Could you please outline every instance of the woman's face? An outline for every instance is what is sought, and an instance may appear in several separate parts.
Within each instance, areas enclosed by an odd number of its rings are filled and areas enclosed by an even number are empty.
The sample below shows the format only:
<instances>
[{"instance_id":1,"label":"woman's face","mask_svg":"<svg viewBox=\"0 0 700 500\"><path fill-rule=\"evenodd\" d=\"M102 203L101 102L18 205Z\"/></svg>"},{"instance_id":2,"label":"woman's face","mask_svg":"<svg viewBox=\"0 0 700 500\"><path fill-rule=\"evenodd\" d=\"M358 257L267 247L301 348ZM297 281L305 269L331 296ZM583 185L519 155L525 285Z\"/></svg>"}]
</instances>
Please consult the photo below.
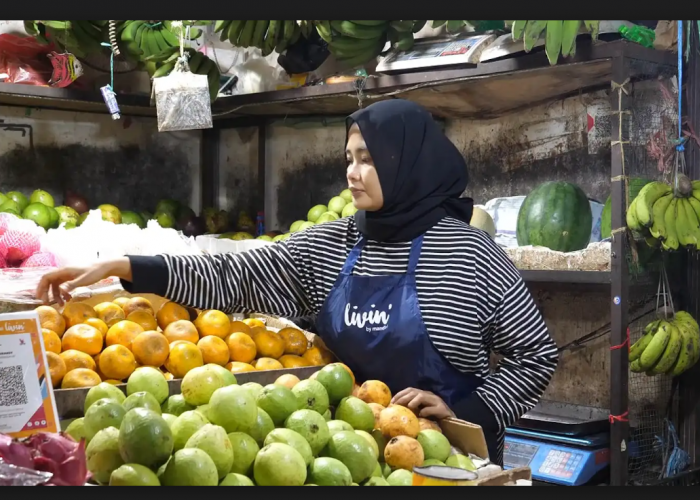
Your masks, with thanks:
<instances>
[{"instance_id":1,"label":"woman's face","mask_svg":"<svg viewBox=\"0 0 700 500\"><path fill-rule=\"evenodd\" d=\"M349 130L346 151L347 170L346 175L348 182L348 186L352 193L354 206L359 210L374 211L380 210L383 205L383 195L377 172L370 154L357 124L353 124Z\"/></svg>"}]
</instances>

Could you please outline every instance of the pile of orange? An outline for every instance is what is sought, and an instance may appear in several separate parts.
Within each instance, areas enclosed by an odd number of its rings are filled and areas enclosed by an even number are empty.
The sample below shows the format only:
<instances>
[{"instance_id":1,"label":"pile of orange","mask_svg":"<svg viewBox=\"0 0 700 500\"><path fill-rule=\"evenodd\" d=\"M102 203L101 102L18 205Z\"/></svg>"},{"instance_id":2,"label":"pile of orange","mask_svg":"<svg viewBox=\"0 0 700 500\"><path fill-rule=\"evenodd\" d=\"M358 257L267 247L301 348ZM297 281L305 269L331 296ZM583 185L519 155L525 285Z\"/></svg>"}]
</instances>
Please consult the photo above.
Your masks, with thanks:
<instances>
[{"instance_id":1,"label":"pile of orange","mask_svg":"<svg viewBox=\"0 0 700 500\"><path fill-rule=\"evenodd\" d=\"M294 328L286 328L278 332L266 329L265 324L256 318L232 322L225 313L215 310L196 311L171 302L164 303L157 312L146 298L136 296L118 298L111 302L103 302L93 307L81 302L69 302L61 313L52 307L40 306L36 310L39 315L51 378L54 387L68 388L91 387L103 381L118 384L127 379L136 368L143 366L159 368L167 379L181 379L190 369L210 363L224 366L233 373L324 365L333 362L333 356L327 351L318 347L310 347L304 332Z\"/></svg>"}]
</instances>

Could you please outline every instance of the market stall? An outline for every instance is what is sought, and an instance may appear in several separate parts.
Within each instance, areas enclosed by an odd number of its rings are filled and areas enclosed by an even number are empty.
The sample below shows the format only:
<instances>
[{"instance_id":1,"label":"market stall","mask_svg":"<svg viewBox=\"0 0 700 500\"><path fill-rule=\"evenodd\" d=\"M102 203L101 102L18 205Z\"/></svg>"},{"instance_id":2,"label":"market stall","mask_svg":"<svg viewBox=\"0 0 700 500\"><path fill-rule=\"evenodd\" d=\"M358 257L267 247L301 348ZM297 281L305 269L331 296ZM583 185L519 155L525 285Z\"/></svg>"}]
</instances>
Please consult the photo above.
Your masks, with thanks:
<instances>
[{"instance_id":1,"label":"market stall","mask_svg":"<svg viewBox=\"0 0 700 500\"><path fill-rule=\"evenodd\" d=\"M354 213L349 193L340 190L280 217L279 200L269 194L273 176L265 160L266 127L277 117L312 115L330 117L347 114L370 102L397 97L418 102L442 119L498 117L522 108L612 86L610 128L614 141L607 160L613 190L606 204L595 202L574 182L540 183L527 195L484 200L472 222L502 245L532 289L565 287L610 292L609 404L603 408L545 400L508 431L504 461L508 474L488 462L480 430L464 422L427 423L405 414L412 428L389 429L396 419L385 400L376 400L375 388L346 383L353 378L314 335L285 318L228 316L218 311L194 311L155 296L130 296L114 281L76 292L66 308L38 309L58 413L68 434L80 439L96 394L114 383L117 402L100 404L118 415L141 407L162 416L147 415L151 426L171 430L175 445L152 459L121 452L121 443L136 439L120 429L138 426L121 417L118 426L96 428L87 444L86 467L99 484L139 481L177 485L183 471L194 464L209 470L191 484L247 484L252 477L257 485L320 483L384 485L416 484L424 466L451 466L468 473L454 480L478 484L530 485L530 480L567 485L628 483L628 466L641 452L621 446L629 441L630 377L626 346L642 337L651 319L639 313L657 289L658 277L627 266L630 247L636 256L640 245L615 236L626 226L627 209L646 183L634 183L650 173L625 160L625 146L632 138L624 120L634 101L633 84L676 75L675 56L622 41L592 44L580 41L576 51L561 49L562 59L544 53L520 54L522 43L498 27L452 37L452 43L482 44L464 59L434 71L436 61L424 62L407 72L396 55L413 50L413 33L424 28L411 21L395 21L374 30L393 41L395 51L376 68L380 76L340 72L343 78L316 86L308 79L300 87L218 97L212 104L213 127L203 130L198 200L203 211L169 200L127 211L112 205L88 206L81 194L64 199L65 210L55 210L61 229L52 222L53 212L38 206L29 218L49 230L38 236L43 241L14 258L27 280L2 295L16 309L35 310L30 296L41 268L32 274L31 260L67 266L93 255L106 256L240 252L285 239L291 233ZM228 213L219 204L222 137L228 130L258 130L254 211ZM226 440L217 427L230 437L251 426L227 421L212 407L258 407L257 419L269 413L268 438L245 434L235 446L233 461L252 438L258 449L273 445L296 468L288 474L264 466L280 457L260 455L238 469L200 458L201 453L178 453L187 449L218 450ZM82 90L0 83L0 104L105 113L103 96ZM347 26L294 24L286 39L284 21L265 21L265 31L249 21L216 21L215 32L237 44L244 31L273 35L249 43L265 51L283 52L293 41L328 29L353 39ZM576 233L574 240L537 239L538 229L557 214L533 208L552 206L556 198L576 206L559 229ZM159 55L145 39L143 47L128 50L155 78L171 73L177 42ZM116 92L120 117L157 115L147 97ZM321 446L293 424L304 410L320 414L330 435ZM296 409L292 395L311 385L328 398L333 414L325 408ZM127 21L119 28L123 42L141 29L167 39L171 25L153 26L144 21ZM22 216L29 205L55 206L41 192L13 193L8 195ZM219 76L208 56L196 56L199 64L194 72L216 82ZM343 454L343 437L365 449L357 460ZM158 390L135 383L144 372L155 378ZM325 41L332 55L343 60L341 44ZM39 21L28 21L41 37L49 30ZM357 49L366 63L380 52ZM297 438L295 432L307 438L312 454ZM199 423L176 423L185 414ZM206 388L191 396L186 385ZM664 377L678 361L678 352L667 370L658 373ZM63 49L79 49L101 50L79 44ZM581 25L581 41L592 28ZM98 469L95 464L108 462L113 469ZM177 435L176 428L186 427L190 435ZM458 32L468 21L447 28ZM496 92L501 100L480 98ZM211 402L218 390L222 400ZM635 127L645 120L632 118Z\"/></svg>"}]
</instances>

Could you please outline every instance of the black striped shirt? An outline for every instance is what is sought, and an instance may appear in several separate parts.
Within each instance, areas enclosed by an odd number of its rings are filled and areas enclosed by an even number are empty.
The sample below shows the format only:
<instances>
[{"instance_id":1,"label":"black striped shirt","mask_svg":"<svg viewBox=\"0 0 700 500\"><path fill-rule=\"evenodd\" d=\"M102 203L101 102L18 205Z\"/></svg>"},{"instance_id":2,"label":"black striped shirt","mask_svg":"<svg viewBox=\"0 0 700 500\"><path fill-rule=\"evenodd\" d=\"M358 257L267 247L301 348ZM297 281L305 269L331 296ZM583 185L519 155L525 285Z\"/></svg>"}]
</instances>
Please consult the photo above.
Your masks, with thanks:
<instances>
[{"instance_id":1,"label":"black striped shirt","mask_svg":"<svg viewBox=\"0 0 700 500\"><path fill-rule=\"evenodd\" d=\"M497 423L498 455L494 461L501 462L504 429L533 407L545 391L557 364L556 346L518 271L503 251L484 232L456 219L446 218L426 233L416 272L417 292L423 318L434 346L459 370L484 378L485 382L477 391L477 395L495 417ZM289 317L317 314L333 286L350 251L360 237L353 217L315 226L280 243L244 253L209 256L163 256L168 269L167 298L199 309L217 309L227 312L259 312ZM360 276L406 273L410 243L380 243L369 239L353 272ZM502 355L498 370L490 374L489 357L491 352Z\"/></svg>"}]
</instances>

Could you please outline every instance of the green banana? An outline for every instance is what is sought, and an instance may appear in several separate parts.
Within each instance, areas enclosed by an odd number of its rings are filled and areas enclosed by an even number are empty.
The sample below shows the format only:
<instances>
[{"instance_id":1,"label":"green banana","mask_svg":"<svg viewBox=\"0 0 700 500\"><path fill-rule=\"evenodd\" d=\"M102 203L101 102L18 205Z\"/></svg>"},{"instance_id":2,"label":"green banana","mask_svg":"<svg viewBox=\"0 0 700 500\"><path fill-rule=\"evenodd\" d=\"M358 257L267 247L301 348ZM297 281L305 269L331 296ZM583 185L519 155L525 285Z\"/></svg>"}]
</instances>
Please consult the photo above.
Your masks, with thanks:
<instances>
[{"instance_id":1,"label":"green banana","mask_svg":"<svg viewBox=\"0 0 700 500\"><path fill-rule=\"evenodd\" d=\"M227 38L230 43L235 46L238 46L238 41L242 32L245 27L246 21L242 20L233 20L229 26L227 34Z\"/></svg>"},{"instance_id":2,"label":"green banana","mask_svg":"<svg viewBox=\"0 0 700 500\"><path fill-rule=\"evenodd\" d=\"M682 344L682 340L681 333L673 323L669 324L671 333L670 332L669 340L660 358L653 367L648 370L654 375L664 374L674 366L681 350Z\"/></svg>"},{"instance_id":3,"label":"green banana","mask_svg":"<svg viewBox=\"0 0 700 500\"><path fill-rule=\"evenodd\" d=\"M679 246L687 248L696 246L697 241L694 237L690 222L687 217L687 213L685 207L684 199L678 197L676 213L676 230L679 242Z\"/></svg>"},{"instance_id":4,"label":"green banana","mask_svg":"<svg viewBox=\"0 0 700 500\"><path fill-rule=\"evenodd\" d=\"M149 54L146 53L146 50L144 50L145 44L143 40L143 36L147 28L146 22L139 25L135 35L134 41L146 58Z\"/></svg>"},{"instance_id":5,"label":"green banana","mask_svg":"<svg viewBox=\"0 0 700 500\"><path fill-rule=\"evenodd\" d=\"M263 51L263 55L266 56L272 53L276 45L277 38L282 26L283 21L279 20L271 20L265 37Z\"/></svg>"},{"instance_id":6,"label":"green banana","mask_svg":"<svg viewBox=\"0 0 700 500\"><path fill-rule=\"evenodd\" d=\"M692 197L687 198L687 200L694 212L699 222L700 220L700 200L697 199L691 196Z\"/></svg>"},{"instance_id":7,"label":"green banana","mask_svg":"<svg viewBox=\"0 0 700 500\"><path fill-rule=\"evenodd\" d=\"M653 204L663 195L671 191L671 187L667 184L659 181L654 181L644 186L640 191L636 199L636 213L638 222L645 227L649 227L653 224L652 215Z\"/></svg>"},{"instance_id":8,"label":"green banana","mask_svg":"<svg viewBox=\"0 0 700 500\"><path fill-rule=\"evenodd\" d=\"M562 40L561 53L563 57L573 57L575 54L577 37L582 21L578 20L564 20L563 25Z\"/></svg>"},{"instance_id":9,"label":"green banana","mask_svg":"<svg viewBox=\"0 0 700 500\"><path fill-rule=\"evenodd\" d=\"M431 26L434 30L435 29L439 28L444 25L449 21L445 20L433 20L431 24Z\"/></svg>"},{"instance_id":10,"label":"green banana","mask_svg":"<svg viewBox=\"0 0 700 500\"><path fill-rule=\"evenodd\" d=\"M644 230L637 219L636 210L636 206L637 198L635 198L630 204L627 210L626 215L626 222L629 229L633 231L641 231Z\"/></svg>"},{"instance_id":11,"label":"green banana","mask_svg":"<svg viewBox=\"0 0 700 500\"><path fill-rule=\"evenodd\" d=\"M128 21L125 25L126 26L121 34L121 40L125 42L129 42L136 41L136 34L138 30L145 22L143 21Z\"/></svg>"},{"instance_id":12,"label":"green banana","mask_svg":"<svg viewBox=\"0 0 700 500\"><path fill-rule=\"evenodd\" d=\"M376 45L377 41L373 39L367 40L362 40L354 39L347 37L343 36L339 36L334 38L332 42L329 45L331 51L338 49L348 51L357 50L357 51L366 49L372 47Z\"/></svg>"},{"instance_id":13,"label":"green banana","mask_svg":"<svg viewBox=\"0 0 700 500\"><path fill-rule=\"evenodd\" d=\"M418 20L420 21L415 21L413 26L412 31L415 34L419 32L423 29L427 22L426 20Z\"/></svg>"},{"instance_id":14,"label":"green banana","mask_svg":"<svg viewBox=\"0 0 700 500\"><path fill-rule=\"evenodd\" d=\"M392 21L389 23L392 28L399 32L408 33L413 31L413 21L405 21ZM381 24L374 26L383 26Z\"/></svg>"},{"instance_id":15,"label":"green banana","mask_svg":"<svg viewBox=\"0 0 700 500\"><path fill-rule=\"evenodd\" d=\"M167 76L173 70L175 66L175 62L169 62L162 65L153 73L152 78L158 78L163 76Z\"/></svg>"},{"instance_id":16,"label":"green banana","mask_svg":"<svg viewBox=\"0 0 700 500\"><path fill-rule=\"evenodd\" d=\"M40 23L48 27L59 30L69 30L73 27L70 21L48 20L41 20Z\"/></svg>"},{"instance_id":17,"label":"green banana","mask_svg":"<svg viewBox=\"0 0 700 500\"><path fill-rule=\"evenodd\" d=\"M664 223L664 215L673 199L673 194L669 192L660 197L654 204L652 210L652 215L653 223L650 229L650 232L653 237L661 240L665 239L666 231Z\"/></svg>"},{"instance_id":18,"label":"green banana","mask_svg":"<svg viewBox=\"0 0 700 500\"><path fill-rule=\"evenodd\" d=\"M156 40L156 31L152 28L148 27L147 31L144 35L144 39L146 43L148 50L147 54L152 55L157 54L161 52L161 50Z\"/></svg>"},{"instance_id":19,"label":"green banana","mask_svg":"<svg viewBox=\"0 0 700 500\"><path fill-rule=\"evenodd\" d=\"M252 41L251 44L252 46L263 49L265 37L269 24L270 20L258 20L256 23Z\"/></svg>"},{"instance_id":20,"label":"green banana","mask_svg":"<svg viewBox=\"0 0 700 500\"><path fill-rule=\"evenodd\" d=\"M282 33L279 37L278 42L275 47L275 51L279 54L283 53L289 45L294 35L294 29L297 21L289 20L285 20L283 23Z\"/></svg>"},{"instance_id":21,"label":"green banana","mask_svg":"<svg viewBox=\"0 0 700 500\"><path fill-rule=\"evenodd\" d=\"M654 336L654 332L647 333L631 346L629 350L629 362L632 362L638 360L642 353L649 344Z\"/></svg>"},{"instance_id":22,"label":"green banana","mask_svg":"<svg viewBox=\"0 0 700 500\"><path fill-rule=\"evenodd\" d=\"M700 360L700 328L695 320L691 315L684 311L678 311L675 318L679 322L680 322L686 325L692 334L695 340L695 354L694 359L691 365L695 364L696 362Z\"/></svg>"},{"instance_id":23,"label":"green banana","mask_svg":"<svg viewBox=\"0 0 700 500\"><path fill-rule=\"evenodd\" d=\"M28 35L36 37L36 36L40 34L38 26L35 21L26 20L24 22L23 20L25 30Z\"/></svg>"},{"instance_id":24,"label":"green banana","mask_svg":"<svg viewBox=\"0 0 700 500\"><path fill-rule=\"evenodd\" d=\"M685 198L680 200L683 204L690 233L690 238L694 240L693 247L696 248L700 248L700 221L689 199Z\"/></svg>"},{"instance_id":25,"label":"green banana","mask_svg":"<svg viewBox=\"0 0 700 500\"><path fill-rule=\"evenodd\" d=\"M597 40L599 32L599 27L600 21L598 20L584 20L583 22L585 27L590 33L593 40Z\"/></svg>"},{"instance_id":26,"label":"green banana","mask_svg":"<svg viewBox=\"0 0 700 500\"><path fill-rule=\"evenodd\" d=\"M385 31L385 26L378 26L370 27L357 25L349 21L344 21L332 20L331 23L332 28L344 35L352 38L363 39L378 39Z\"/></svg>"},{"instance_id":27,"label":"green banana","mask_svg":"<svg viewBox=\"0 0 700 500\"><path fill-rule=\"evenodd\" d=\"M381 20L354 20L350 22L358 25L367 26L381 26L387 23L387 21Z\"/></svg>"},{"instance_id":28,"label":"green banana","mask_svg":"<svg viewBox=\"0 0 700 500\"><path fill-rule=\"evenodd\" d=\"M667 251L673 251L678 249L679 243L676 226L677 200L675 197L664 214L664 223L666 231L666 238L661 243L663 249Z\"/></svg>"},{"instance_id":29,"label":"green banana","mask_svg":"<svg viewBox=\"0 0 700 500\"><path fill-rule=\"evenodd\" d=\"M168 29L160 29L159 32L167 45L171 47L180 47L180 41L178 37Z\"/></svg>"},{"instance_id":30,"label":"green banana","mask_svg":"<svg viewBox=\"0 0 700 500\"><path fill-rule=\"evenodd\" d=\"M199 66L197 72L197 74L203 75L207 75L216 65L215 62L211 59L205 56L203 60Z\"/></svg>"},{"instance_id":31,"label":"green banana","mask_svg":"<svg viewBox=\"0 0 700 500\"><path fill-rule=\"evenodd\" d=\"M671 325L665 321L661 321L657 330L649 344L644 350L638 360L639 366L643 371L647 371L654 366L663 354L665 349L669 342L671 334Z\"/></svg>"},{"instance_id":32,"label":"green banana","mask_svg":"<svg viewBox=\"0 0 700 500\"><path fill-rule=\"evenodd\" d=\"M188 63L191 73L197 73L202 63L205 59L205 55L198 51L191 54Z\"/></svg>"},{"instance_id":33,"label":"green banana","mask_svg":"<svg viewBox=\"0 0 700 500\"><path fill-rule=\"evenodd\" d=\"M639 359L636 360L630 363L629 367L631 372L636 373L642 373L646 370L643 370L640 366Z\"/></svg>"},{"instance_id":34,"label":"green banana","mask_svg":"<svg viewBox=\"0 0 700 500\"><path fill-rule=\"evenodd\" d=\"M700 180L695 180L697 181L691 181L692 191L700 190Z\"/></svg>"},{"instance_id":35,"label":"green banana","mask_svg":"<svg viewBox=\"0 0 700 500\"><path fill-rule=\"evenodd\" d=\"M563 21L559 20L549 20L547 22L545 44L545 51L551 66L552 65L556 65L560 55L562 46L563 26Z\"/></svg>"},{"instance_id":36,"label":"green banana","mask_svg":"<svg viewBox=\"0 0 700 500\"><path fill-rule=\"evenodd\" d=\"M334 41L334 37L330 23L330 21L316 21L316 30L319 35L326 43L330 44Z\"/></svg>"},{"instance_id":37,"label":"green banana","mask_svg":"<svg viewBox=\"0 0 700 500\"><path fill-rule=\"evenodd\" d=\"M218 96L220 85L220 81L221 77L220 72L217 65L215 63L214 65L207 74L208 83L210 92L210 96L211 102L214 102Z\"/></svg>"},{"instance_id":38,"label":"green banana","mask_svg":"<svg viewBox=\"0 0 700 500\"><path fill-rule=\"evenodd\" d=\"M526 25L527 25L527 21L521 20L517 20L513 22L511 29L512 39L515 41L522 39Z\"/></svg>"},{"instance_id":39,"label":"green banana","mask_svg":"<svg viewBox=\"0 0 700 500\"><path fill-rule=\"evenodd\" d=\"M159 49L159 53L161 53L169 49L170 49L171 45L167 43L163 36L162 32L168 30L160 29L154 29L153 32L153 37Z\"/></svg>"},{"instance_id":40,"label":"green banana","mask_svg":"<svg viewBox=\"0 0 700 500\"><path fill-rule=\"evenodd\" d=\"M337 61L349 67L355 67L367 63L377 56L380 52L384 44L381 43L362 52L354 56L346 57L337 57Z\"/></svg>"},{"instance_id":41,"label":"green banana","mask_svg":"<svg viewBox=\"0 0 700 500\"><path fill-rule=\"evenodd\" d=\"M415 40L412 32L405 32L403 33L398 33L398 38L397 42L393 44L394 48L401 51L407 51L413 48Z\"/></svg>"},{"instance_id":42,"label":"green banana","mask_svg":"<svg viewBox=\"0 0 700 500\"><path fill-rule=\"evenodd\" d=\"M680 375L692 366L697 351L700 347L698 344L698 338L694 336L690 327L685 322L676 320L673 322L681 334L682 340L681 347L676 361L674 364L666 373L675 377Z\"/></svg>"},{"instance_id":43,"label":"green banana","mask_svg":"<svg viewBox=\"0 0 700 500\"><path fill-rule=\"evenodd\" d=\"M214 32L217 33L222 31L226 31L226 30L232 21L230 20L216 20L214 26Z\"/></svg>"},{"instance_id":44,"label":"green banana","mask_svg":"<svg viewBox=\"0 0 700 500\"><path fill-rule=\"evenodd\" d=\"M460 31L464 26L464 21L462 20L448 20L447 23L446 30L451 33Z\"/></svg>"},{"instance_id":45,"label":"green banana","mask_svg":"<svg viewBox=\"0 0 700 500\"><path fill-rule=\"evenodd\" d=\"M295 22L294 25L294 30L291 39L289 40L288 47L294 45L299 40L302 35L302 31L300 26Z\"/></svg>"},{"instance_id":46,"label":"green banana","mask_svg":"<svg viewBox=\"0 0 700 500\"><path fill-rule=\"evenodd\" d=\"M252 20L247 20L238 40L238 47L246 48L250 46L257 22L258 21Z\"/></svg>"},{"instance_id":47,"label":"green banana","mask_svg":"<svg viewBox=\"0 0 700 500\"><path fill-rule=\"evenodd\" d=\"M525 28L523 36L524 44L524 48L525 52L529 53L539 39L542 33L547 27L547 21L537 20L528 20Z\"/></svg>"}]
</instances>

